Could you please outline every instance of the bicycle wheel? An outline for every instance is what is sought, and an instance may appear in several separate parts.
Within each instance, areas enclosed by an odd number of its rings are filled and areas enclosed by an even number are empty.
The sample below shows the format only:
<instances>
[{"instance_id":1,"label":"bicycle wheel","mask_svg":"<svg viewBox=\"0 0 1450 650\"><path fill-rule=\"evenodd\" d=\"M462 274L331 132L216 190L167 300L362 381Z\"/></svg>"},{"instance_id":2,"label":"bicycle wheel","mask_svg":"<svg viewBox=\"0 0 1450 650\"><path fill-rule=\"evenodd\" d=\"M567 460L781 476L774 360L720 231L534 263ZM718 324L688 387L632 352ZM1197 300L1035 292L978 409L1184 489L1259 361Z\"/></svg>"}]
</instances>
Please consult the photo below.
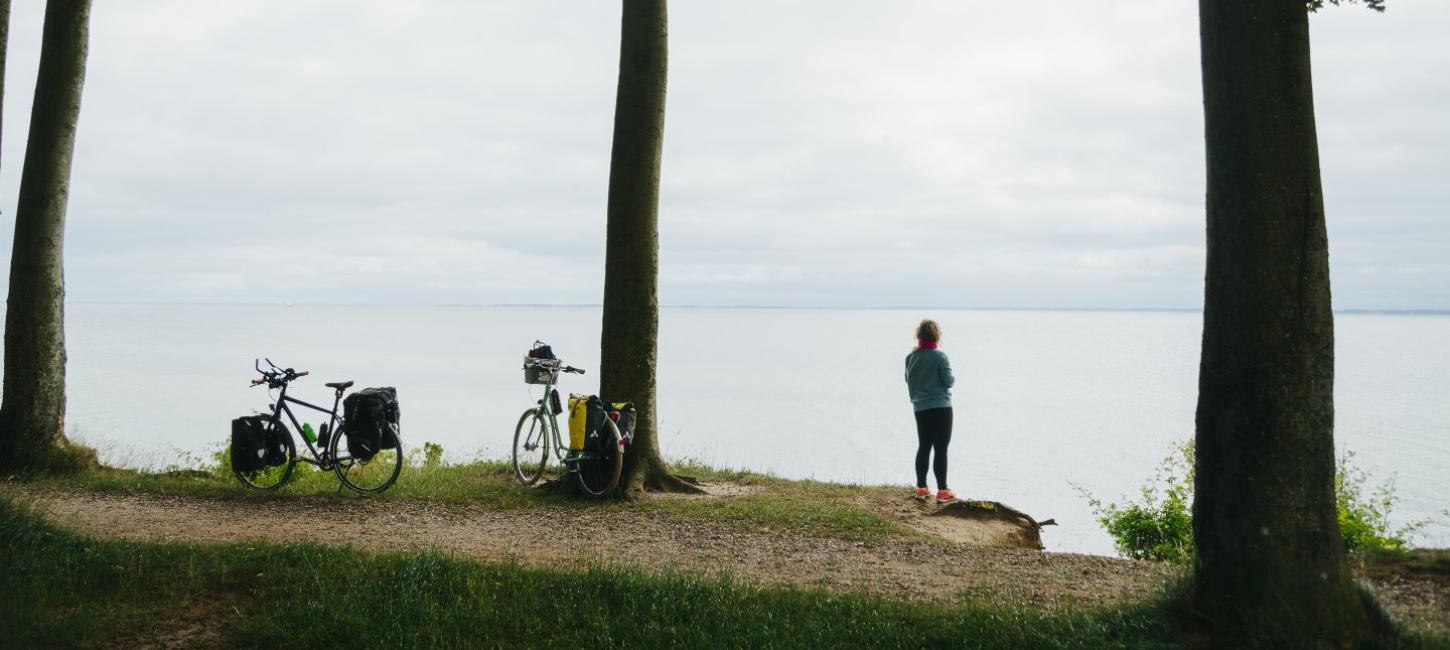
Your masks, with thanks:
<instances>
[{"instance_id":1,"label":"bicycle wheel","mask_svg":"<svg viewBox=\"0 0 1450 650\"><path fill-rule=\"evenodd\" d=\"M624 458L620 440L620 434L613 420L605 419L606 426L604 434L606 438L600 448L588 451L578 462L577 475L579 485L586 495L592 498L602 498L613 492L617 486L621 475Z\"/></svg>"},{"instance_id":2,"label":"bicycle wheel","mask_svg":"<svg viewBox=\"0 0 1450 650\"><path fill-rule=\"evenodd\" d=\"M275 422L270 422L266 439L271 447L266 452L285 456L285 461L277 465L273 465L250 471L233 471L242 484L255 489L266 490L276 490L286 483L293 474L297 461L295 443L289 430L284 426L279 425Z\"/></svg>"},{"instance_id":3,"label":"bicycle wheel","mask_svg":"<svg viewBox=\"0 0 1450 650\"><path fill-rule=\"evenodd\" d=\"M336 460L333 468L341 483L354 491L365 494L374 494L383 492L395 482L400 474L404 458L404 449L399 435L394 446L380 449L373 457L364 459L352 457L345 448L345 434L337 436L330 444L332 458Z\"/></svg>"},{"instance_id":4,"label":"bicycle wheel","mask_svg":"<svg viewBox=\"0 0 1450 650\"><path fill-rule=\"evenodd\" d=\"M512 460L515 476L520 483L526 486L534 484L542 476L549 458L549 429L539 409L529 409L523 413L518 422L513 441Z\"/></svg>"}]
</instances>

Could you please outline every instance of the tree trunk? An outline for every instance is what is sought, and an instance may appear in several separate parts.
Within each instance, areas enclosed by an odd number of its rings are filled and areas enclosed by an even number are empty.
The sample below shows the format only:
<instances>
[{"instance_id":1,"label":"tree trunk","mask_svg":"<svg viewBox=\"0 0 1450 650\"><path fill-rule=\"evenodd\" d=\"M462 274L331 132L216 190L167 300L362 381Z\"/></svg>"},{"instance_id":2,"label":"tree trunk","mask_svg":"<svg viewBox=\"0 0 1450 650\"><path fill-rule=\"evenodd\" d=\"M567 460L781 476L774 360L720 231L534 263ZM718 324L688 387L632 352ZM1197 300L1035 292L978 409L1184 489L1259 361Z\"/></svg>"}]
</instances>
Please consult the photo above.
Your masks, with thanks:
<instances>
[{"instance_id":1,"label":"tree trunk","mask_svg":"<svg viewBox=\"0 0 1450 650\"><path fill-rule=\"evenodd\" d=\"M1349 579L1337 520L1334 491L1333 401L1334 351L1327 240L1314 119L1307 12L1303 0L1199 0L1207 159L1207 270L1196 438L1197 464L1193 524L1197 552L1194 570L1195 604L1217 634L1304 645L1307 638L1356 643L1372 634L1368 613Z\"/></svg>"},{"instance_id":2,"label":"tree trunk","mask_svg":"<svg viewBox=\"0 0 1450 650\"><path fill-rule=\"evenodd\" d=\"M3 107L6 60L8 49L8 32L11 0L0 0L0 117L3 117ZM3 125L3 119L0 119L0 125ZM3 144L3 138L0 138L0 144ZM0 129L0 134L3 134L3 129Z\"/></svg>"},{"instance_id":3,"label":"tree trunk","mask_svg":"<svg viewBox=\"0 0 1450 650\"><path fill-rule=\"evenodd\" d=\"M638 411L635 437L626 457L621 487L627 495L646 489L693 489L668 473L661 460L657 438L656 385L658 317L658 199L664 126L667 67L667 13L665 0L623 0L621 48L613 137L607 215L607 238L601 350L601 394L612 401L633 401Z\"/></svg>"},{"instance_id":4,"label":"tree trunk","mask_svg":"<svg viewBox=\"0 0 1450 650\"><path fill-rule=\"evenodd\" d=\"M48 0L44 22L42 48L18 200L6 315L3 401L0 405L0 468L24 472L72 470L94 463L94 453L68 444L64 434L65 396L65 357L63 325L64 293L62 262L64 225L72 157L84 78L88 36L89 0Z\"/></svg>"}]
</instances>

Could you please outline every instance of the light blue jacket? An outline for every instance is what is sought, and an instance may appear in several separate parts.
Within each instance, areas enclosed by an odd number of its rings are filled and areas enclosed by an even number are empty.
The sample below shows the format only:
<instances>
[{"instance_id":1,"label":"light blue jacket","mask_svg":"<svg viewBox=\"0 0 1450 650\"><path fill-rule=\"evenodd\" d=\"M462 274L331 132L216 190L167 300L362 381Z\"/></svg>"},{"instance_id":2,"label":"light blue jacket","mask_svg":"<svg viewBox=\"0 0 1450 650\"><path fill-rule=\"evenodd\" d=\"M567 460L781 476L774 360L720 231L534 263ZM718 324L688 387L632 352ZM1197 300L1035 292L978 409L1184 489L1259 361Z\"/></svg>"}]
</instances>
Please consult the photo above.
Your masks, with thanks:
<instances>
[{"instance_id":1,"label":"light blue jacket","mask_svg":"<svg viewBox=\"0 0 1450 650\"><path fill-rule=\"evenodd\" d=\"M950 389L954 384L954 378L947 355L939 350L921 348L909 353L905 360L905 377L914 411L922 411L936 408L951 407L951 399Z\"/></svg>"}]
</instances>

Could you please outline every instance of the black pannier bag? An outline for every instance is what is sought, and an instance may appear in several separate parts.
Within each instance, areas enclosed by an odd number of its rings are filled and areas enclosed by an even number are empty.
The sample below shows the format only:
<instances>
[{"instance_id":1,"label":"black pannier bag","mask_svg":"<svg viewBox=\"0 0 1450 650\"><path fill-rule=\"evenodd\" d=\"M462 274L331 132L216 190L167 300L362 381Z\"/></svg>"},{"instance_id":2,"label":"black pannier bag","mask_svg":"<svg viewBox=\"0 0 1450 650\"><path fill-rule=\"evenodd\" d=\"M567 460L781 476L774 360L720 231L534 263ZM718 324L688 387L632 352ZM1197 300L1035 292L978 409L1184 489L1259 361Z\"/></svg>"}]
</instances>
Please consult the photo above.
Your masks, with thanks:
<instances>
[{"instance_id":1,"label":"black pannier bag","mask_svg":"<svg viewBox=\"0 0 1450 650\"><path fill-rule=\"evenodd\" d=\"M269 448L267 437L267 418L263 416L244 416L232 420L230 457L232 470L239 472L250 472L259 470L269 465L267 455Z\"/></svg>"},{"instance_id":2,"label":"black pannier bag","mask_svg":"<svg viewBox=\"0 0 1450 650\"><path fill-rule=\"evenodd\" d=\"M597 396L590 396L586 403L586 424L584 449L593 452L602 452L608 439L605 420L608 416L604 401Z\"/></svg>"},{"instance_id":3,"label":"black pannier bag","mask_svg":"<svg viewBox=\"0 0 1450 650\"><path fill-rule=\"evenodd\" d=\"M345 435L349 455L361 460L371 460L380 450L398 447L400 412L395 388L391 387L361 389L351 394L344 400Z\"/></svg>"},{"instance_id":4,"label":"black pannier bag","mask_svg":"<svg viewBox=\"0 0 1450 650\"><path fill-rule=\"evenodd\" d=\"M263 457L266 466L275 466L285 464L287 460L287 449L284 437L289 435L283 427L274 426L269 423L264 423L265 430L266 448Z\"/></svg>"},{"instance_id":5,"label":"black pannier bag","mask_svg":"<svg viewBox=\"0 0 1450 650\"><path fill-rule=\"evenodd\" d=\"M637 412L633 404L629 402L623 403L614 403L613 405L618 415L616 422L622 440L628 444L632 437L637 418Z\"/></svg>"}]
</instances>

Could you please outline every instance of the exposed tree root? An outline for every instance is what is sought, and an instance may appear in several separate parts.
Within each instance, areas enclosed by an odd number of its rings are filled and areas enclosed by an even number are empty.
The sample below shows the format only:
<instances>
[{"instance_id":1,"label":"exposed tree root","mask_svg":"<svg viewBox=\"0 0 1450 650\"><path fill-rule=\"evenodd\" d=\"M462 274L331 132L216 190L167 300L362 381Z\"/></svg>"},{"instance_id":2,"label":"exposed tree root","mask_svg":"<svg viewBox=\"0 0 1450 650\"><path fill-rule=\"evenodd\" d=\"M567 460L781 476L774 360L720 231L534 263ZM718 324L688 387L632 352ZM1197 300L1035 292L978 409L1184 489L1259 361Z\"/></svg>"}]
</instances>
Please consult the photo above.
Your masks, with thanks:
<instances>
[{"instance_id":1,"label":"exposed tree root","mask_svg":"<svg viewBox=\"0 0 1450 650\"><path fill-rule=\"evenodd\" d=\"M697 486L700 484L690 482L681 477L665 473L649 476L645 482L645 490L649 491L694 494L706 494L705 490Z\"/></svg>"},{"instance_id":2,"label":"exposed tree root","mask_svg":"<svg viewBox=\"0 0 1450 650\"><path fill-rule=\"evenodd\" d=\"M642 492L658 492L692 494L706 494L704 490L699 487L700 483L695 477L678 476L670 473L661 460L656 457L643 459L646 467L640 468L637 474L624 484L624 491L627 496L636 496Z\"/></svg>"}]
</instances>

